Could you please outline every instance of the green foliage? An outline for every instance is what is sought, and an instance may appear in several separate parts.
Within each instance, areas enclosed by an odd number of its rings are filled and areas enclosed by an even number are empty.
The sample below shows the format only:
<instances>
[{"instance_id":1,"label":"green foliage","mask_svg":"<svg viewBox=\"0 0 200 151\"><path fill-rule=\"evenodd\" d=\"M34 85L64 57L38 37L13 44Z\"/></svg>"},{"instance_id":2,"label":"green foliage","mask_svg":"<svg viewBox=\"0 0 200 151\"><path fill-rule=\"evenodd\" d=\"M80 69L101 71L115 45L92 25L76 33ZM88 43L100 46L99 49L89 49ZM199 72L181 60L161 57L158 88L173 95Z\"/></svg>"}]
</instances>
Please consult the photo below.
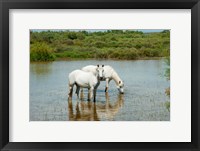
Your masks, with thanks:
<instances>
[{"instance_id":1,"label":"green foliage","mask_svg":"<svg viewBox=\"0 0 200 151\"><path fill-rule=\"evenodd\" d=\"M169 81L170 79L170 57L167 57L165 61L165 62L167 66L165 70L165 75ZM169 97L170 97L170 87L169 87L165 90L165 94ZM165 105L169 112L170 110L170 101L167 101L165 104Z\"/></svg>"},{"instance_id":2,"label":"green foliage","mask_svg":"<svg viewBox=\"0 0 200 151\"><path fill-rule=\"evenodd\" d=\"M43 43L42 43L36 42L38 43L31 44L30 53L30 61L52 61L56 58L55 57L52 52L52 50L47 44Z\"/></svg>"},{"instance_id":3,"label":"green foliage","mask_svg":"<svg viewBox=\"0 0 200 151\"><path fill-rule=\"evenodd\" d=\"M128 30L108 30L106 31L99 32L76 31L52 31L32 32L30 33L31 55L31 61L44 61L51 59L49 60L53 60L55 55L57 58L80 59L94 58L99 59L130 59L130 60L149 57L165 57L169 56L170 44L170 34L169 29L159 33L145 33L136 31Z\"/></svg>"},{"instance_id":4,"label":"green foliage","mask_svg":"<svg viewBox=\"0 0 200 151\"><path fill-rule=\"evenodd\" d=\"M72 40L77 39L77 34L74 32L69 32L68 37L68 38Z\"/></svg>"},{"instance_id":5,"label":"green foliage","mask_svg":"<svg viewBox=\"0 0 200 151\"><path fill-rule=\"evenodd\" d=\"M169 112L170 110L170 102L168 101L165 102L165 107L166 107Z\"/></svg>"},{"instance_id":6,"label":"green foliage","mask_svg":"<svg viewBox=\"0 0 200 151\"><path fill-rule=\"evenodd\" d=\"M170 57L167 57L165 61L167 66L165 70L165 75L169 81L170 79Z\"/></svg>"}]
</instances>

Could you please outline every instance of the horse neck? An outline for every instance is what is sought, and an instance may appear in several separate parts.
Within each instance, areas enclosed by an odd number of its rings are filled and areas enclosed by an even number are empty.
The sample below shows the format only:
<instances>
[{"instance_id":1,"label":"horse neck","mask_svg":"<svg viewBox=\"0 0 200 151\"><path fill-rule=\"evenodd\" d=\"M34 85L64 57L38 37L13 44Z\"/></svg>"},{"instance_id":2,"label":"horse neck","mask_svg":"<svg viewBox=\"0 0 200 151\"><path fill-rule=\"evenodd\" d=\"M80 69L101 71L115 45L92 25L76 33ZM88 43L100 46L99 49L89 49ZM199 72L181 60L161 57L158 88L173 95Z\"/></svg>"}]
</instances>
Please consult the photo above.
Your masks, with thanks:
<instances>
[{"instance_id":1,"label":"horse neck","mask_svg":"<svg viewBox=\"0 0 200 151\"><path fill-rule=\"evenodd\" d=\"M121 81L121 79L118 74L114 71L113 71L112 75L112 79L115 81L116 85L119 85L119 81Z\"/></svg>"}]
</instances>

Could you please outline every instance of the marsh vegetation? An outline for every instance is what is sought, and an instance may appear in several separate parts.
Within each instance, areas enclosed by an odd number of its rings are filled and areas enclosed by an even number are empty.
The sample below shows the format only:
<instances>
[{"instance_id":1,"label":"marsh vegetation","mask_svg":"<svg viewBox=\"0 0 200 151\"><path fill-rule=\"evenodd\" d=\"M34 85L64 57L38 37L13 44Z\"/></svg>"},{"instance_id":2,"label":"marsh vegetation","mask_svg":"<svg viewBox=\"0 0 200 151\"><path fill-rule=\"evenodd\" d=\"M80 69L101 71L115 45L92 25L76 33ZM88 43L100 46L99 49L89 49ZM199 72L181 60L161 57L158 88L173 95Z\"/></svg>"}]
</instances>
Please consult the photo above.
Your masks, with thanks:
<instances>
[{"instance_id":1,"label":"marsh vegetation","mask_svg":"<svg viewBox=\"0 0 200 151\"><path fill-rule=\"evenodd\" d=\"M161 32L153 33L144 33L140 31L126 30L111 30L88 32L90 31L66 31L68 30L54 31L30 31L30 61L51 61L57 59L110 59L133 60L142 58L165 57L169 56L170 50L170 33L167 29Z\"/></svg>"}]
</instances>

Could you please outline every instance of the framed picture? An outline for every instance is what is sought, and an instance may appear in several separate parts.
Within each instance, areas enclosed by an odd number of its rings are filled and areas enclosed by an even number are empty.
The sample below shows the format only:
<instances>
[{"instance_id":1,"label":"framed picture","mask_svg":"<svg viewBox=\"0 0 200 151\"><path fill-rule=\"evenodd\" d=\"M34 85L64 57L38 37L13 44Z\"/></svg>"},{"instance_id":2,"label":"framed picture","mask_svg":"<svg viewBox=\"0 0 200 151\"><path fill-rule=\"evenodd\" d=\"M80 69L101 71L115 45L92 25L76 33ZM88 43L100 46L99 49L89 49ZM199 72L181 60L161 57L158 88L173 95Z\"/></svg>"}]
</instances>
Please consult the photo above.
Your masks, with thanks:
<instances>
[{"instance_id":1,"label":"framed picture","mask_svg":"<svg viewBox=\"0 0 200 151\"><path fill-rule=\"evenodd\" d=\"M2 60L0 65L1 85L0 98L1 112L1 150L8 150L72 150L98 149L139 150L200 150L199 143L199 99L198 95L199 59L199 15L200 4L198 0L162 1L153 0L149 1L141 0L123 1L119 0L111 1L78 1L74 2L67 0L60 1L48 0L39 1L35 0L24 1L20 0L7 0L0 3L1 14L0 29L1 34L0 55Z\"/></svg>"}]
</instances>

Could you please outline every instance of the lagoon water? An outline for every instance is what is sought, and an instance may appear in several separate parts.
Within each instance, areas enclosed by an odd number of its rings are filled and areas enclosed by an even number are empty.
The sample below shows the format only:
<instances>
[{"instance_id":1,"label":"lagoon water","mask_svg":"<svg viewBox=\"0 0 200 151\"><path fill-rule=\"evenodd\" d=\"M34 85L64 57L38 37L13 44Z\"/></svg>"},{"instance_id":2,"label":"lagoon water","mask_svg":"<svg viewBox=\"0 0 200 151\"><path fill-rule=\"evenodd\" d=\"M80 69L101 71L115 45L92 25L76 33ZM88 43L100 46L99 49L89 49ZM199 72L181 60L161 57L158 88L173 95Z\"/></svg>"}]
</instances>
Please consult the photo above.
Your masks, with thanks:
<instances>
[{"instance_id":1,"label":"lagoon water","mask_svg":"<svg viewBox=\"0 0 200 151\"><path fill-rule=\"evenodd\" d=\"M163 59L158 60L137 60L133 61L93 60L69 61L57 61L45 63L30 63L30 121L104 121L170 121L170 113L166 108L165 103L170 99L165 93L165 89L169 87L169 81L164 77L166 65ZM105 86L105 82L102 81L97 91L96 102L90 101L87 100L87 89L85 89L81 95L81 99L78 99L74 91L72 100L68 100L68 75L72 70L83 68L81 67L91 64L95 65L100 64L111 65L117 72L124 82L125 86L123 95L119 94L114 81L112 80L109 85L109 93L104 93Z\"/></svg>"}]
</instances>

